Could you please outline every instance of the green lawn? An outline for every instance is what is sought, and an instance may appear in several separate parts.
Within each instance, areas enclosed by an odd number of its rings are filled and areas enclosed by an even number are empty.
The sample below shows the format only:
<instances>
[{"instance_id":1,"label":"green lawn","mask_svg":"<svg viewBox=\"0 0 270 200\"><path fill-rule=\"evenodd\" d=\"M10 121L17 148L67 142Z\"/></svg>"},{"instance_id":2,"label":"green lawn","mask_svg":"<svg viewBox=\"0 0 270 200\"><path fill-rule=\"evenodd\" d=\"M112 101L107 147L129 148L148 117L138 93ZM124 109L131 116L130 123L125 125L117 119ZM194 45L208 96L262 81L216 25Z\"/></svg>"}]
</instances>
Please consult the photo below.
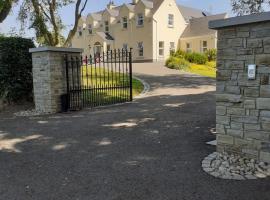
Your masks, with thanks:
<instances>
[{"instance_id":1,"label":"green lawn","mask_svg":"<svg viewBox=\"0 0 270 200\"><path fill-rule=\"evenodd\" d=\"M209 77L216 78L216 68L212 66L204 65L200 65L192 63L191 63L189 68L186 69L186 71L192 73L200 75Z\"/></svg>"},{"instance_id":2,"label":"green lawn","mask_svg":"<svg viewBox=\"0 0 270 200\"><path fill-rule=\"evenodd\" d=\"M113 72L107 69L97 67L97 68L93 67L89 67L83 66L82 69L82 74L83 80L82 86L84 89L82 96L86 104L95 105L104 105L119 102L123 102L129 100L129 75L127 74L117 72ZM144 87L142 83L138 80L133 78L132 81L133 88L132 92L134 97L138 95L143 91Z\"/></svg>"}]
</instances>

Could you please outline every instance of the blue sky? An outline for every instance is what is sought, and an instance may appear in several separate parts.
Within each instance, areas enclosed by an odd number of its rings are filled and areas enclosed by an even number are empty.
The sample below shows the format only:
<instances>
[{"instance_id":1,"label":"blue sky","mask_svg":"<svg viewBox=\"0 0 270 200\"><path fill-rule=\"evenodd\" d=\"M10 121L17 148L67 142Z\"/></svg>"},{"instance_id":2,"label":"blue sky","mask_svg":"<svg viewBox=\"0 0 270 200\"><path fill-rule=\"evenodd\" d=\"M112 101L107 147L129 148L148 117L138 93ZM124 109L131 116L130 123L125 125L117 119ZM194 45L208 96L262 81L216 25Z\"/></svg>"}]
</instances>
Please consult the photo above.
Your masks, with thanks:
<instances>
[{"instance_id":1,"label":"blue sky","mask_svg":"<svg viewBox=\"0 0 270 200\"><path fill-rule=\"evenodd\" d=\"M230 0L177 0L178 4L200 9L208 11L211 11L213 14L226 12L230 14L231 16L231 11ZM8 33L13 29L17 30L18 31L20 26L19 22L16 20L19 8L19 6L16 6L13 10L9 17L3 22L5 23L0 24L0 32L4 33ZM110 0L89 0L89 1L84 13L85 15L88 13L98 11L104 9L107 4ZM72 25L74 20L73 14L74 12L74 6L68 6L61 10L61 14L63 21L65 25ZM130 0L114 0L115 4L120 5L124 3L128 3L132 1ZM30 30L25 28L26 36L32 36L34 32ZM68 28L70 26L67 26L67 30Z\"/></svg>"}]
</instances>

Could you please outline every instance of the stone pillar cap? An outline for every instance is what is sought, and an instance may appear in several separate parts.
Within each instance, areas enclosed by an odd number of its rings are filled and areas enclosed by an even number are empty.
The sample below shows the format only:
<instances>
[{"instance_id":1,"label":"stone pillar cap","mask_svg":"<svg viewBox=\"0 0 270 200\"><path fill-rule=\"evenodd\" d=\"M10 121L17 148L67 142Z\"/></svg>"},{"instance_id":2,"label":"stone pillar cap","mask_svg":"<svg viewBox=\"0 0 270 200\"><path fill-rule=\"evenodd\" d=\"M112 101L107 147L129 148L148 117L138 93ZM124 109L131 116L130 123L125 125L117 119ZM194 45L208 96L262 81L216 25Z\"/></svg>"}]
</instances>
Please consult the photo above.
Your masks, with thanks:
<instances>
[{"instance_id":1,"label":"stone pillar cap","mask_svg":"<svg viewBox=\"0 0 270 200\"><path fill-rule=\"evenodd\" d=\"M237 26L246 24L263 22L270 21L270 12L264 12L262 13L254 14L243 16L234 17L223 19L209 21L209 28L212 29L219 29L233 26Z\"/></svg>"},{"instance_id":2,"label":"stone pillar cap","mask_svg":"<svg viewBox=\"0 0 270 200\"><path fill-rule=\"evenodd\" d=\"M46 47L30 48L29 51L30 53L43 52L51 51L52 52L63 52L78 53L82 53L83 51L83 49L79 48L72 48L58 47L44 46Z\"/></svg>"}]
</instances>

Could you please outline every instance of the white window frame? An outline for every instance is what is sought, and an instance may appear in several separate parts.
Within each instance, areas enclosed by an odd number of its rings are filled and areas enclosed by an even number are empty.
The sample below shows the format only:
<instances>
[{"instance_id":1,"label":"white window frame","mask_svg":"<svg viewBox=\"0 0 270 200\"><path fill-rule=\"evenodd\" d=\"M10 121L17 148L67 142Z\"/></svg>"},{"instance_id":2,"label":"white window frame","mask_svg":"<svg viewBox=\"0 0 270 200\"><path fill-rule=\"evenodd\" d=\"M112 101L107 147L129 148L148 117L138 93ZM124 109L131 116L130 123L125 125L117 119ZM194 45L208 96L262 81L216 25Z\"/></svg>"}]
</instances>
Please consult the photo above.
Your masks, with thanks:
<instances>
[{"instance_id":1,"label":"white window frame","mask_svg":"<svg viewBox=\"0 0 270 200\"><path fill-rule=\"evenodd\" d=\"M204 40L203 42L202 40L202 52L204 52L208 50L208 42ZM206 45L205 46L205 44L206 44Z\"/></svg>"},{"instance_id":2,"label":"white window frame","mask_svg":"<svg viewBox=\"0 0 270 200\"><path fill-rule=\"evenodd\" d=\"M88 24L88 32L91 36L93 33L93 29L92 24Z\"/></svg>"},{"instance_id":3,"label":"white window frame","mask_svg":"<svg viewBox=\"0 0 270 200\"><path fill-rule=\"evenodd\" d=\"M81 37L83 33L83 29L80 25L78 28L78 33L79 37Z\"/></svg>"},{"instance_id":4,"label":"white window frame","mask_svg":"<svg viewBox=\"0 0 270 200\"><path fill-rule=\"evenodd\" d=\"M139 42L137 43L138 47L138 55L139 57L143 57L144 55L144 49L143 42Z\"/></svg>"},{"instance_id":5,"label":"white window frame","mask_svg":"<svg viewBox=\"0 0 270 200\"><path fill-rule=\"evenodd\" d=\"M170 53L175 52L175 42L170 42Z\"/></svg>"},{"instance_id":6,"label":"white window frame","mask_svg":"<svg viewBox=\"0 0 270 200\"><path fill-rule=\"evenodd\" d=\"M109 21L105 21L104 23L104 27L105 33L108 33L109 31Z\"/></svg>"},{"instance_id":7,"label":"white window frame","mask_svg":"<svg viewBox=\"0 0 270 200\"><path fill-rule=\"evenodd\" d=\"M186 45L186 52L192 52L192 44L189 42L187 42Z\"/></svg>"},{"instance_id":8,"label":"white window frame","mask_svg":"<svg viewBox=\"0 0 270 200\"><path fill-rule=\"evenodd\" d=\"M168 27L173 28L174 26L174 15L172 14L168 14Z\"/></svg>"},{"instance_id":9,"label":"white window frame","mask_svg":"<svg viewBox=\"0 0 270 200\"><path fill-rule=\"evenodd\" d=\"M139 26L139 27L144 25L144 15L142 13L138 13L140 14L137 14L137 26Z\"/></svg>"},{"instance_id":10,"label":"white window frame","mask_svg":"<svg viewBox=\"0 0 270 200\"><path fill-rule=\"evenodd\" d=\"M164 41L159 41L159 56L163 57L164 55L164 45L165 47Z\"/></svg>"},{"instance_id":11,"label":"white window frame","mask_svg":"<svg viewBox=\"0 0 270 200\"><path fill-rule=\"evenodd\" d=\"M123 17L122 20L122 27L123 29L127 29L128 27L128 18L127 17Z\"/></svg>"}]
</instances>

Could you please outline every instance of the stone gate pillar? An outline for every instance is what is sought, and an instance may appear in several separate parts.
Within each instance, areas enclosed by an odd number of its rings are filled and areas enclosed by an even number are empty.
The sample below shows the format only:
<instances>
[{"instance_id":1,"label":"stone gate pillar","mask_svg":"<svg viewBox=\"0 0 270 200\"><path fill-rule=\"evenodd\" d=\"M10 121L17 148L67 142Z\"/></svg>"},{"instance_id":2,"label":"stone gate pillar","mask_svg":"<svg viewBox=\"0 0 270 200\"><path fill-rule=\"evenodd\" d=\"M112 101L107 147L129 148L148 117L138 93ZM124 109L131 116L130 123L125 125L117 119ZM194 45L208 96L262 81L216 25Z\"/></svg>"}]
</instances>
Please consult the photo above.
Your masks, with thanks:
<instances>
[{"instance_id":1,"label":"stone gate pillar","mask_svg":"<svg viewBox=\"0 0 270 200\"><path fill-rule=\"evenodd\" d=\"M217 68L216 122L217 136L217 149L219 152L223 151L240 154L244 156L255 158L262 161L270 162L270 84L269 80L270 72L270 13L264 13L212 21L209 24L209 28L218 30L218 38L217 49L218 49ZM253 72L251 67L252 63L256 65L254 78L248 78L248 71Z\"/></svg>"},{"instance_id":2,"label":"stone gate pillar","mask_svg":"<svg viewBox=\"0 0 270 200\"><path fill-rule=\"evenodd\" d=\"M61 95L66 94L66 80L65 65L64 56L66 55L70 56L70 55L79 57L83 51L82 49L72 48L45 47L44 47L38 48L33 48L29 50L32 54L33 72L33 81L34 95L35 109L40 112L45 113L56 113L61 111Z\"/></svg>"}]
</instances>

